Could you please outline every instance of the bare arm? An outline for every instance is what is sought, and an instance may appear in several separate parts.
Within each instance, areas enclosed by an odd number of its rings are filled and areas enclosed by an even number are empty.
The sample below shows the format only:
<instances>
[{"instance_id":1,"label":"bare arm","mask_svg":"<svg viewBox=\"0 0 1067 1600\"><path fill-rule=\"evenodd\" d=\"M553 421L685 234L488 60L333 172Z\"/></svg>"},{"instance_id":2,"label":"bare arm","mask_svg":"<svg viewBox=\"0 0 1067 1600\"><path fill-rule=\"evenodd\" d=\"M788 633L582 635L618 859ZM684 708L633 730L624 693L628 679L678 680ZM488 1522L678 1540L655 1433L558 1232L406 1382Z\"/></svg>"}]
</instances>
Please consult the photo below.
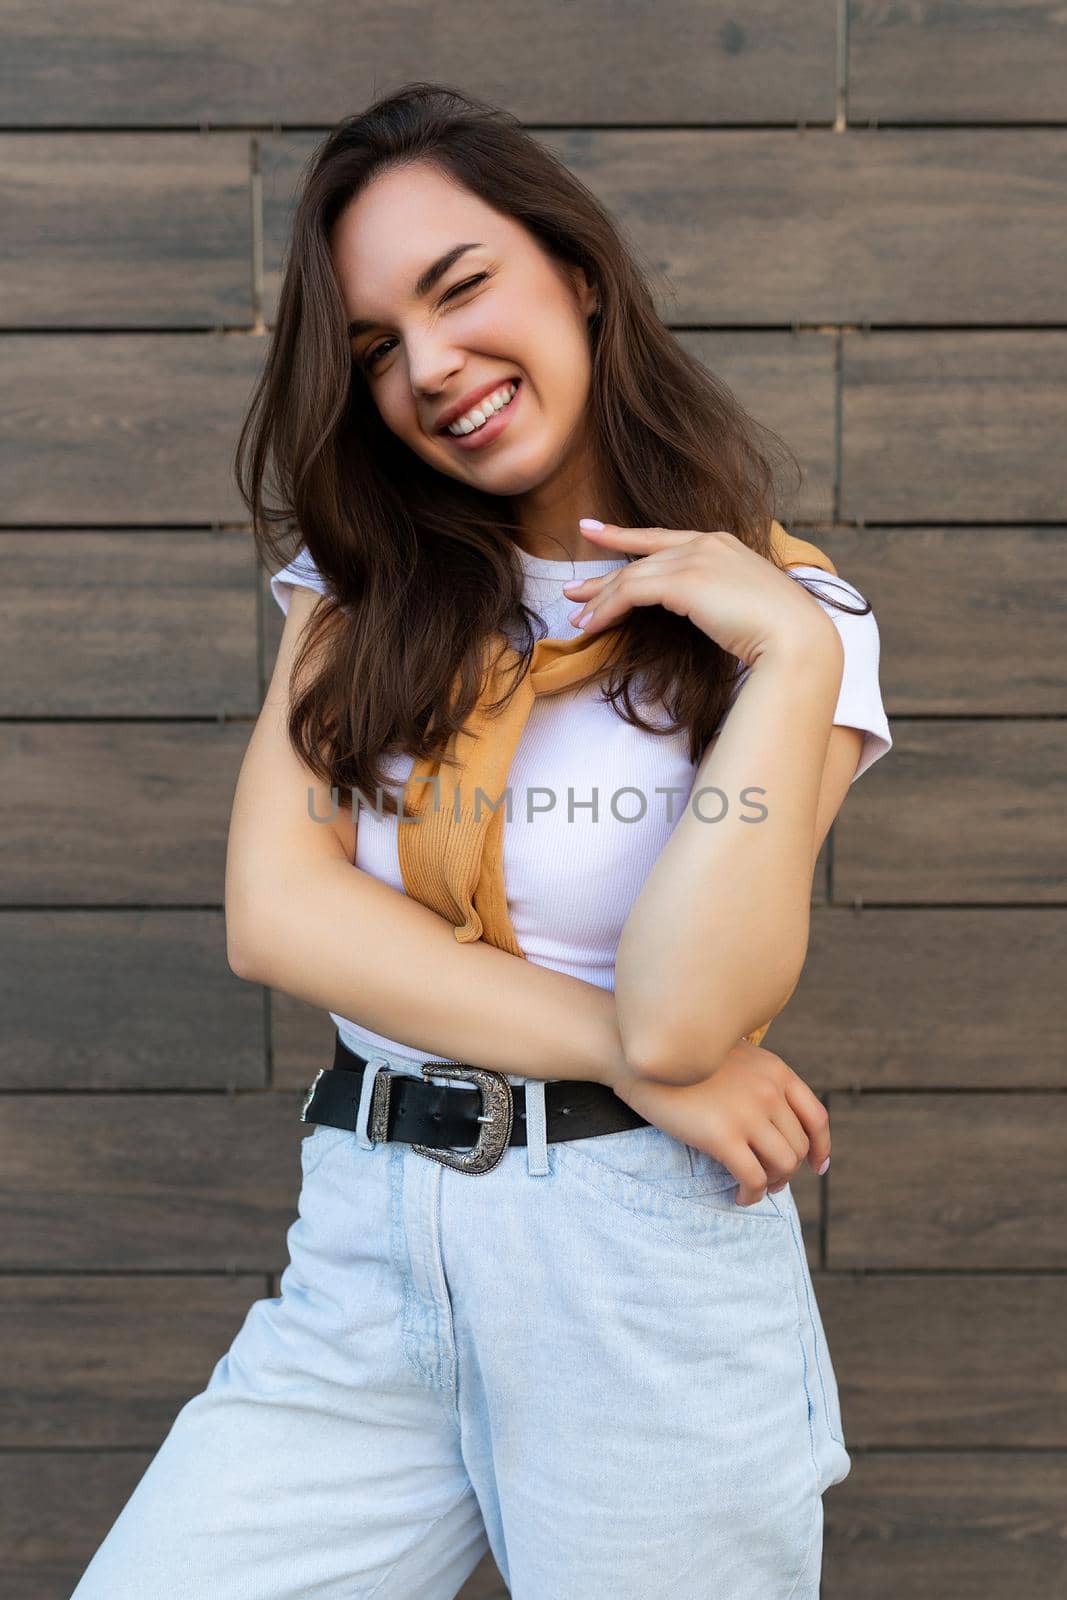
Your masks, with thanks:
<instances>
[{"instance_id":1,"label":"bare arm","mask_svg":"<svg viewBox=\"0 0 1067 1600\"><path fill-rule=\"evenodd\" d=\"M273 676L239 773L228 835L225 898L228 960L237 976L276 988L440 1059L457 1060L534 1078L587 1079L611 1084L626 1067L612 993L478 942L460 946L449 923L426 907L353 866L355 827L350 813L340 810L333 825L315 821L309 813L309 789L315 817L328 817L333 809L329 789L297 758L286 733L290 675L302 631L320 599L302 587L293 594Z\"/></svg>"},{"instance_id":2,"label":"bare arm","mask_svg":"<svg viewBox=\"0 0 1067 1600\"><path fill-rule=\"evenodd\" d=\"M758 659L697 774L693 789L714 788L727 798L729 809L720 822L705 822L688 806L638 895L622 934L617 957L615 995L625 1053L640 1074L668 1083L693 1083L709 1074L738 1039L777 1014L797 985L807 952L812 874L820 843L817 828L833 820L824 800L833 716L843 672L843 647L833 621L821 614L794 646L781 645ZM829 780L842 797L847 790L836 758ZM756 804L767 808L762 821L750 821ZM744 802L746 788L764 790Z\"/></svg>"}]
</instances>

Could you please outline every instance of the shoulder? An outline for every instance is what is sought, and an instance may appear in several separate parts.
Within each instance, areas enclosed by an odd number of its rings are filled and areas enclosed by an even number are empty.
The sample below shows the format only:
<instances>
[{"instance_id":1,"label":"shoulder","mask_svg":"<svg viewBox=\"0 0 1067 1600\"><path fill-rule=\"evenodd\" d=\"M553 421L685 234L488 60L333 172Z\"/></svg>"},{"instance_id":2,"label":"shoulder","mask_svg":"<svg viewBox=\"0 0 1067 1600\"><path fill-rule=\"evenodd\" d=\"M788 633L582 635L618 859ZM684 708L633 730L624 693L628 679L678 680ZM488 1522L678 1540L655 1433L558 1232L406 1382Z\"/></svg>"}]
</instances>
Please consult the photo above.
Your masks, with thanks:
<instances>
[{"instance_id":1,"label":"shoulder","mask_svg":"<svg viewBox=\"0 0 1067 1600\"><path fill-rule=\"evenodd\" d=\"M293 561L270 578L271 593L282 611L287 614L294 587L309 588L322 596L329 592L328 586L306 549L302 547Z\"/></svg>"},{"instance_id":2,"label":"shoulder","mask_svg":"<svg viewBox=\"0 0 1067 1600\"><path fill-rule=\"evenodd\" d=\"M804 585L832 619L840 635L844 652L842 680L833 719L834 724L860 729L864 736L853 783L892 748L893 740L882 697L880 679L881 645L877 618L865 595L842 575L829 573L815 565L797 565L787 569L791 576L804 579ZM732 704L750 668L740 672L731 699Z\"/></svg>"},{"instance_id":3,"label":"shoulder","mask_svg":"<svg viewBox=\"0 0 1067 1600\"><path fill-rule=\"evenodd\" d=\"M844 648L843 676L833 723L860 729L865 735L853 783L892 748L892 736L882 697L880 679L881 644L878 624L873 608L859 589L840 574L832 574L814 566L801 565L790 569L791 575L804 578L804 586L822 606L837 628Z\"/></svg>"}]
</instances>

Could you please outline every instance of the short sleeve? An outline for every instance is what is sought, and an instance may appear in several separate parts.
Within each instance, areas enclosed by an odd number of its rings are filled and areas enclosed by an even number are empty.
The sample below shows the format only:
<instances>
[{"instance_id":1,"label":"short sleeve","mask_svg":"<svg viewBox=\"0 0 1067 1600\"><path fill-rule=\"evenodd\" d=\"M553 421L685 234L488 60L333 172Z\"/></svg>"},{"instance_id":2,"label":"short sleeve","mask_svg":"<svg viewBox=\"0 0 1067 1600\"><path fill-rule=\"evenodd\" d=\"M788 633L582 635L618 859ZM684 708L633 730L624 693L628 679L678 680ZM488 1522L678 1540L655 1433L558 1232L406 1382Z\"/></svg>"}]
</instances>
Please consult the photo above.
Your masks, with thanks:
<instances>
[{"instance_id":1,"label":"short sleeve","mask_svg":"<svg viewBox=\"0 0 1067 1600\"><path fill-rule=\"evenodd\" d=\"M288 612L293 587L308 587L323 595L327 594L328 587L325 580L319 572L306 548L302 547L294 561L270 578L271 593L283 612Z\"/></svg>"},{"instance_id":2,"label":"short sleeve","mask_svg":"<svg viewBox=\"0 0 1067 1600\"><path fill-rule=\"evenodd\" d=\"M800 565L789 569L790 573L805 578L805 587L822 606L837 627L844 649L842 681L832 723L858 728L865 734L853 783L892 748L892 738L882 699L879 678L880 656L880 636L873 610L859 616L830 602L837 599L844 606L862 607L866 602L858 590L839 575L829 574L819 567ZM739 676L734 699L749 669L745 669Z\"/></svg>"}]
</instances>

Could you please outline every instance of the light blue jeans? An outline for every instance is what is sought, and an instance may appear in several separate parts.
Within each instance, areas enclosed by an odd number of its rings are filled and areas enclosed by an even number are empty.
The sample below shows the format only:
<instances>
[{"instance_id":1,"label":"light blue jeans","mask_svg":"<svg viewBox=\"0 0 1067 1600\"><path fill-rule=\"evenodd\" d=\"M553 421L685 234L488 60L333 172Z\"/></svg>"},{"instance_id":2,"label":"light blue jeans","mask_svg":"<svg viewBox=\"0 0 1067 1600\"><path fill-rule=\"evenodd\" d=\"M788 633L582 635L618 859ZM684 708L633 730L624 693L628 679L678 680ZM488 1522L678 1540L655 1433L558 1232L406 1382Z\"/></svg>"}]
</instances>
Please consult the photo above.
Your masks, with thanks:
<instances>
[{"instance_id":1,"label":"light blue jeans","mask_svg":"<svg viewBox=\"0 0 1067 1600\"><path fill-rule=\"evenodd\" d=\"M820 1586L824 1491L849 1473L836 1385L789 1187L743 1209L727 1167L652 1126L573 1141L544 1142L544 1083L513 1078L516 1116L525 1110L532 1143L510 1148L489 1174L452 1171L397 1142L371 1144L365 1132L371 1082L383 1066L411 1072L411 1062L377 1055L366 1071L356 1132L319 1126L301 1142L302 1185L278 1296L257 1300L202 1391L185 1404L73 1593L82 1600L451 1600L489 1547L515 1600L816 1600Z\"/></svg>"}]
</instances>

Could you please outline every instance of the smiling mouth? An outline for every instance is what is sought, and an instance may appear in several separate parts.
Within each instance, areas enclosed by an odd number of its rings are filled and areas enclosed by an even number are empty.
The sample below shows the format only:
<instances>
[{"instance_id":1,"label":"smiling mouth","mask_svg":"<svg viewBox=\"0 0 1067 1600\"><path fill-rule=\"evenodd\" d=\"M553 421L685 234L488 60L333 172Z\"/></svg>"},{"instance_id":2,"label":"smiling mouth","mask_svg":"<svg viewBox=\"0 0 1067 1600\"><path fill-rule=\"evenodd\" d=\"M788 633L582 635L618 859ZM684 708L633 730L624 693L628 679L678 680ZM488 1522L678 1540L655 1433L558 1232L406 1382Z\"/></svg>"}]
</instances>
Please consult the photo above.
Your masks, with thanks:
<instances>
[{"instance_id":1,"label":"smiling mouth","mask_svg":"<svg viewBox=\"0 0 1067 1600\"><path fill-rule=\"evenodd\" d=\"M503 381L514 386L514 391L508 401L489 416L478 426L467 433L456 434L451 431L454 425L450 423L437 430L438 436L454 440L471 438L491 424L494 417L509 409L516 397L522 381L520 377L515 376Z\"/></svg>"}]
</instances>

